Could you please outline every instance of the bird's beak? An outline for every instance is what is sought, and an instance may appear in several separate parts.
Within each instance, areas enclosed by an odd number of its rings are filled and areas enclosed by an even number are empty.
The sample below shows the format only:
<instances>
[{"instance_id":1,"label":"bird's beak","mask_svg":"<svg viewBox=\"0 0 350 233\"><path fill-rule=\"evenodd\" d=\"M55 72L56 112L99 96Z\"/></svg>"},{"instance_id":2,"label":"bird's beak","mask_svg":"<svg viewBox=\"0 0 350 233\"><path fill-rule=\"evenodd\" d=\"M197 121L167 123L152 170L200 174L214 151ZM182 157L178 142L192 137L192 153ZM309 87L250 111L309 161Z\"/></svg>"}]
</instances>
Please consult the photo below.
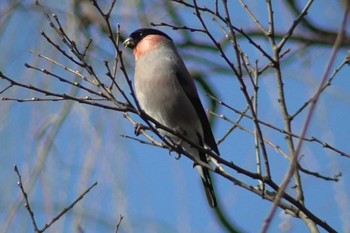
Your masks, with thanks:
<instances>
[{"instance_id":1,"label":"bird's beak","mask_svg":"<svg viewBox=\"0 0 350 233\"><path fill-rule=\"evenodd\" d=\"M123 42L123 46L126 48L128 48L133 49L135 45L134 39L129 37L130 38L128 38Z\"/></svg>"}]
</instances>

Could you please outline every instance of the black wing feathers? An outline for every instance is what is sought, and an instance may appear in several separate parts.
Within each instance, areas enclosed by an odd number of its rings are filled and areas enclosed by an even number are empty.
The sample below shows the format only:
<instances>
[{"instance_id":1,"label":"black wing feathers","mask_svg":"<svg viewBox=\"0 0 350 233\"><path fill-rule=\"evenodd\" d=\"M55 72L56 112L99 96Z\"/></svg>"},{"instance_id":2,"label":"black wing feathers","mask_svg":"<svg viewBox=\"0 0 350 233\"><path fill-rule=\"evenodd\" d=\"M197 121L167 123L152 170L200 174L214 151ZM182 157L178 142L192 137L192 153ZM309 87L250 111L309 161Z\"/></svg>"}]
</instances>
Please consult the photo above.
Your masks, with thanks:
<instances>
[{"instance_id":1,"label":"black wing feathers","mask_svg":"<svg viewBox=\"0 0 350 233\"><path fill-rule=\"evenodd\" d=\"M212 132L210 124L204 109L202 105L197 92L193 92L193 90L197 90L193 86L194 84L185 78L184 78L182 74L178 73L176 73L176 75L184 91L194 107L199 118L203 129L204 139L205 144L210 147L213 151L215 151L217 155L219 155L219 151L213 135Z\"/></svg>"}]
</instances>

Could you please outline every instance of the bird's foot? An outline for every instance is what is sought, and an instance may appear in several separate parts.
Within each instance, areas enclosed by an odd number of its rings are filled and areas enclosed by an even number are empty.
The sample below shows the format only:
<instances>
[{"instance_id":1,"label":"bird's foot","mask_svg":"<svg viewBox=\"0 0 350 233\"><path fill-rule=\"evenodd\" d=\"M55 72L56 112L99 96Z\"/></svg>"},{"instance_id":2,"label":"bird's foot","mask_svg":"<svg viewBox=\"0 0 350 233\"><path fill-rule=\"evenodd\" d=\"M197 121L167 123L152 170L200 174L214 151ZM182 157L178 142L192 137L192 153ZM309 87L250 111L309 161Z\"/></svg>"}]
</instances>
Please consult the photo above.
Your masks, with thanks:
<instances>
[{"instance_id":1,"label":"bird's foot","mask_svg":"<svg viewBox=\"0 0 350 233\"><path fill-rule=\"evenodd\" d=\"M144 125L137 123L135 126L134 134L137 136L140 135L142 129L143 130L149 130L150 128Z\"/></svg>"},{"instance_id":2,"label":"bird's foot","mask_svg":"<svg viewBox=\"0 0 350 233\"><path fill-rule=\"evenodd\" d=\"M170 156L172 152L176 152L177 154L178 155L174 158L178 160L181 158L182 145L181 147L181 140L174 141L172 138L165 136L165 139L173 145L173 146L169 148L169 154Z\"/></svg>"}]
</instances>

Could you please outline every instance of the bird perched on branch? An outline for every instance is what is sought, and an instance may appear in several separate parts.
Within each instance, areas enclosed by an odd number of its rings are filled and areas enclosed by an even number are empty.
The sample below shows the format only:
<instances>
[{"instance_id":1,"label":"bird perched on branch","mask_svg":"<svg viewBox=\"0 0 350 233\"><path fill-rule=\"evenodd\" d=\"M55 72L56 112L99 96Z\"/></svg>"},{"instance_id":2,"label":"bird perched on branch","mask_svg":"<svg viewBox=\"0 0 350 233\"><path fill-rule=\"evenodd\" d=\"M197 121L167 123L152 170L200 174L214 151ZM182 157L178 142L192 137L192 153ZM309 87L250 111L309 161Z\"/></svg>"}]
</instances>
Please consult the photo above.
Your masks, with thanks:
<instances>
[{"instance_id":1,"label":"bird perched on branch","mask_svg":"<svg viewBox=\"0 0 350 233\"><path fill-rule=\"evenodd\" d=\"M149 115L164 126L182 133L187 138L192 142L202 147L211 149L219 156L219 151L211 130L209 122L205 111L203 107L193 80L190 75L181 57L178 53L172 40L169 36L159 30L148 28L142 28L131 33L123 44L125 47L133 49L133 53L135 58L135 92L141 108ZM201 177L210 207L217 207L216 199L208 169L195 163L194 165L197 169ZM180 144L187 152L197 159L208 164L208 155L175 136L163 130L159 131L173 141Z\"/></svg>"}]
</instances>

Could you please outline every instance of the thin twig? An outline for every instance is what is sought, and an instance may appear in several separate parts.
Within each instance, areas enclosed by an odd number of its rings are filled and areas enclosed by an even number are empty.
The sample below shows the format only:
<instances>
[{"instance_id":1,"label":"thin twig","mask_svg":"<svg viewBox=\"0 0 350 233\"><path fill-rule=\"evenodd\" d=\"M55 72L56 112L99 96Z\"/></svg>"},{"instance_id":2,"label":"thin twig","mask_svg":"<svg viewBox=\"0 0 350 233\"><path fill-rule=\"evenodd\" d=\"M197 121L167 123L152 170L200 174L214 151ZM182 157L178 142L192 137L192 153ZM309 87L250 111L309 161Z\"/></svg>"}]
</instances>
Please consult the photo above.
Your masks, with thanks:
<instances>
[{"instance_id":1,"label":"thin twig","mask_svg":"<svg viewBox=\"0 0 350 233\"><path fill-rule=\"evenodd\" d=\"M322 147L327 148L335 152L341 156L345 157L350 158L350 154L340 150L329 144L324 142L317 138L313 137L309 138L303 137L294 133L290 133L283 129L277 127L273 125L259 119L257 119L258 122L263 125L272 129L288 136L291 137L303 140L309 142L315 142L321 145ZM253 117L249 115L244 112L234 108L229 105L223 101L215 97L208 94L209 97L214 100L221 105L236 113L245 117L249 119L253 120Z\"/></svg>"},{"instance_id":2,"label":"thin twig","mask_svg":"<svg viewBox=\"0 0 350 233\"><path fill-rule=\"evenodd\" d=\"M34 232L40 232L40 230L39 230L36 222L34 213L31 208L28 197L28 195L25 191L22 181L22 178L20 173L16 164L14 166L14 171L16 172L18 179L18 183L17 183L20 189L25 200L25 206L29 213L32 223L32 224L34 228Z\"/></svg>"},{"instance_id":3,"label":"thin twig","mask_svg":"<svg viewBox=\"0 0 350 233\"><path fill-rule=\"evenodd\" d=\"M257 26L261 32L263 32L266 36L268 33L266 29L265 31L265 29L259 21L251 11L247 5L243 0L239 0L239 1L243 8L247 13L248 15L253 21Z\"/></svg>"},{"instance_id":4,"label":"thin twig","mask_svg":"<svg viewBox=\"0 0 350 233\"><path fill-rule=\"evenodd\" d=\"M302 10L297 18L297 20L296 18L286 34L285 35L277 46L276 48L279 52L283 47L285 44L293 34L294 31L299 24L304 18L307 14L309 9L312 5L314 0L309 0L307 4L305 6L303 10Z\"/></svg>"},{"instance_id":5,"label":"thin twig","mask_svg":"<svg viewBox=\"0 0 350 233\"><path fill-rule=\"evenodd\" d=\"M54 223L59 220L62 216L72 209L79 201L83 199L85 195L91 191L91 189L95 187L98 183L96 182L93 184L85 191L72 203L56 216L47 224L45 224L44 228L39 232L43 232L47 229Z\"/></svg>"},{"instance_id":6,"label":"thin twig","mask_svg":"<svg viewBox=\"0 0 350 233\"><path fill-rule=\"evenodd\" d=\"M18 185L22 193L25 200L25 206L29 213L34 228L34 232L38 233L42 233L46 230L53 224L57 221L65 214L75 206L79 201L83 199L86 194L94 187L97 185L97 181L92 185L85 191L71 204L62 211L41 229L39 229L36 222L34 213L31 207L29 202L28 195L25 190L22 181L21 175L18 169L17 165L14 166L14 171L15 171L18 177Z\"/></svg>"},{"instance_id":7,"label":"thin twig","mask_svg":"<svg viewBox=\"0 0 350 233\"><path fill-rule=\"evenodd\" d=\"M347 56L343 61L339 66L339 67L335 69L333 73L327 82L321 89L321 93L325 91L332 83L334 79L337 75L340 70L349 62ZM291 117L291 119L293 119L303 111L312 101L315 97L313 95L309 100L304 103Z\"/></svg>"},{"instance_id":8,"label":"thin twig","mask_svg":"<svg viewBox=\"0 0 350 233\"><path fill-rule=\"evenodd\" d=\"M118 223L116 224L115 233L118 233L120 227L123 219L124 217L125 216L120 215Z\"/></svg>"}]
</instances>

